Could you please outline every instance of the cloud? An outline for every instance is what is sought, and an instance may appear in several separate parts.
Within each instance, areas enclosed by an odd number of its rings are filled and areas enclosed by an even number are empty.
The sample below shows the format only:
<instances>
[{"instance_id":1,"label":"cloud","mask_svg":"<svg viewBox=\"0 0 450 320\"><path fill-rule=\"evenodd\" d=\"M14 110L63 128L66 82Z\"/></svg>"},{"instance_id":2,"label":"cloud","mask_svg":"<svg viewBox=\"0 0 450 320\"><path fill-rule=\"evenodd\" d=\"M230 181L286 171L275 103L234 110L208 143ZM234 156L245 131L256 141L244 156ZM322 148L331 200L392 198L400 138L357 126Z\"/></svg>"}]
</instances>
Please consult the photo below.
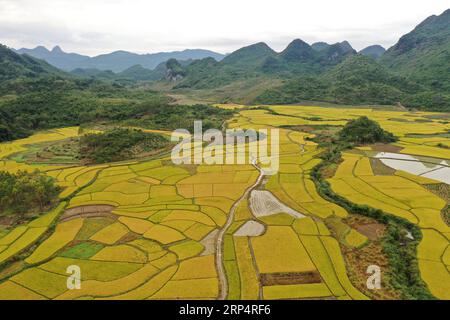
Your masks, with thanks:
<instances>
[{"instance_id":1,"label":"cloud","mask_svg":"<svg viewBox=\"0 0 450 320\"><path fill-rule=\"evenodd\" d=\"M400 1L380 0L376 2L322 0L311 1L295 0L230 0L226 1L208 0L187 1L183 0L77 0L0 0L0 42L13 47L32 47L38 45L52 46L59 45L66 50L93 55L121 49L140 53L198 48L210 49L222 52L230 52L243 46L262 41L266 42L276 50L280 51L293 39L300 38L310 43L318 41L335 42L347 40L357 49L377 43L388 47L396 42L400 36L409 31L421 21L431 14L439 14L447 8L443 0L409 0L407 7Z\"/></svg>"}]
</instances>

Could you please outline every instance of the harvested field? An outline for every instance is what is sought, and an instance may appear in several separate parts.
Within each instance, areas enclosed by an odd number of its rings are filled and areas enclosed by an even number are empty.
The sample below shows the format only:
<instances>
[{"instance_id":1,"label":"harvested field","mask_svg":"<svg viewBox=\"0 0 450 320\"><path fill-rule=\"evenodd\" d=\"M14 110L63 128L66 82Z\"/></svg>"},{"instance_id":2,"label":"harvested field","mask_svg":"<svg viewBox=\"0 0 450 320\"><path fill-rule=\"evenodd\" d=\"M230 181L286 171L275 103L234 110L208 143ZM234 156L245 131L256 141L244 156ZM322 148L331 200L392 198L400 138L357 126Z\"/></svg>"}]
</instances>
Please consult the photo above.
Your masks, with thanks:
<instances>
[{"instance_id":1,"label":"harvested field","mask_svg":"<svg viewBox=\"0 0 450 320\"><path fill-rule=\"evenodd\" d=\"M386 228L383 224L375 223L371 223L373 224L365 224L357 225L353 226L358 232L364 235L369 239L372 240L376 240L380 238L384 233Z\"/></svg>"},{"instance_id":2,"label":"harvested field","mask_svg":"<svg viewBox=\"0 0 450 320\"><path fill-rule=\"evenodd\" d=\"M215 242L219 231L217 230L218 229L214 230L203 239L202 239L200 243L204 246L204 250L201 255L209 255L215 253Z\"/></svg>"},{"instance_id":3,"label":"harvested field","mask_svg":"<svg viewBox=\"0 0 450 320\"><path fill-rule=\"evenodd\" d=\"M319 272L306 272L302 273L280 273L260 274L260 281L263 286L282 285L304 284L321 283L322 281L321 277Z\"/></svg>"},{"instance_id":4,"label":"harvested field","mask_svg":"<svg viewBox=\"0 0 450 320\"><path fill-rule=\"evenodd\" d=\"M285 213L290 215L296 218L302 218L306 216L290 208L279 201L272 193L268 191L255 190L250 193L250 207L253 214L257 217L263 217L272 215L280 213Z\"/></svg>"},{"instance_id":5,"label":"harvested field","mask_svg":"<svg viewBox=\"0 0 450 320\"><path fill-rule=\"evenodd\" d=\"M110 205L88 205L84 206L75 207L68 209L62 214L59 220L62 222L68 220L80 217L84 218L99 217L108 217L113 218L116 216L110 213L116 208Z\"/></svg>"},{"instance_id":6,"label":"harvested field","mask_svg":"<svg viewBox=\"0 0 450 320\"><path fill-rule=\"evenodd\" d=\"M262 224L256 221L248 221L242 226L234 233L234 236L239 237L254 237L259 236L263 234L265 230L265 226Z\"/></svg>"},{"instance_id":7,"label":"harvested field","mask_svg":"<svg viewBox=\"0 0 450 320\"><path fill-rule=\"evenodd\" d=\"M400 152L403 148L401 147L389 144L374 144L376 145L372 145L371 148L373 151L384 152L396 153Z\"/></svg>"}]
</instances>

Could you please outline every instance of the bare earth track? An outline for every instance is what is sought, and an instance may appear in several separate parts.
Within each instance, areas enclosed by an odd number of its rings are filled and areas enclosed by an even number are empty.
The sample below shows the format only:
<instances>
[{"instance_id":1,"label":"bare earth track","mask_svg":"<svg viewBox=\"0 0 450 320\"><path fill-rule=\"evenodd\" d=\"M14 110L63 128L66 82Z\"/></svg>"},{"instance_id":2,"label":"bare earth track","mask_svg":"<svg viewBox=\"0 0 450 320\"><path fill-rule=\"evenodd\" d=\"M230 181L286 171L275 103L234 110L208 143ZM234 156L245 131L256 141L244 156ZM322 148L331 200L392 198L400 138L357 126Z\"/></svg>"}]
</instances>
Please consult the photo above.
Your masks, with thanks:
<instances>
[{"instance_id":1,"label":"bare earth track","mask_svg":"<svg viewBox=\"0 0 450 320\"><path fill-rule=\"evenodd\" d=\"M225 300L228 294L228 282L226 274L224 270L223 257L222 253L223 249L223 240L226 233L229 228L233 222L236 210L238 208L242 201L246 199L251 191L257 187L261 182L264 176L263 172L257 165L253 164L253 165L260 173L256 182L246 190L244 194L234 203L229 212L226 223L224 225L219 231L216 242L216 260L215 258L217 272L219 277L219 284L220 286L218 300Z\"/></svg>"}]
</instances>

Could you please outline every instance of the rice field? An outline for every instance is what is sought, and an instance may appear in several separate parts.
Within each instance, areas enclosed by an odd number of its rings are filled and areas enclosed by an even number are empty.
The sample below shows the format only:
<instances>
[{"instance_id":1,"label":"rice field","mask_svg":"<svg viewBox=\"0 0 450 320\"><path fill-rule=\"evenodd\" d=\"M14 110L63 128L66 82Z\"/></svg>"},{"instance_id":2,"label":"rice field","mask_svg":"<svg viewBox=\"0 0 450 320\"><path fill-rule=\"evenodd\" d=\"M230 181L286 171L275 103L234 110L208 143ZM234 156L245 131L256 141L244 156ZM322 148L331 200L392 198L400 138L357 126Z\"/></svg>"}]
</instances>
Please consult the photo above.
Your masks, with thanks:
<instances>
[{"instance_id":1,"label":"rice field","mask_svg":"<svg viewBox=\"0 0 450 320\"><path fill-rule=\"evenodd\" d=\"M441 299L450 299L449 291L450 275L447 268L449 262L442 258L450 244L450 240L446 235L450 233L450 228L443 219L441 212L447 205L447 201L427 189L425 184L435 184L439 182L400 171L391 176L377 176L367 170L357 170L358 167L366 167L370 156L358 156L350 155L344 156L344 161L340 166L334 177L328 180L334 191L355 203L363 205L368 205L404 219L419 226L422 231L423 238L418 247L418 258L421 275L432 294ZM357 240L358 237L350 233L346 238L351 237L350 241L357 243L364 240Z\"/></svg>"},{"instance_id":2,"label":"rice field","mask_svg":"<svg viewBox=\"0 0 450 320\"><path fill-rule=\"evenodd\" d=\"M350 216L346 210L320 196L310 175L313 168L320 163L321 148L310 140L313 134L293 130L288 126L344 125L347 121L365 115L379 122L383 128L392 132L401 139L395 144L399 154L432 157L450 161L449 150L440 146L450 144L450 139L438 135L449 130L450 125L438 119L427 118L433 113L361 109L326 108L310 106L268 106L273 112L232 105L237 115L226 124L230 128L280 128L279 172L269 177L241 202L224 237L222 261L216 261L217 234L227 223L231 208L257 180L259 173L253 165L174 165L168 157L95 166L75 166L29 165L15 162L4 158L27 149L27 145L78 136L78 128L68 128L39 133L26 139L0 145L0 170L10 171L39 169L55 179L63 189L59 207L24 225L0 231L0 267L21 261L22 265L14 274L2 273L0 279L0 299L217 299L220 295L220 279L216 263L223 264L228 287L226 299L370 299L370 292L359 290L353 281L341 248L357 251L371 241L365 235L348 226L330 225L330 221L342 221ZM450 228L441 217L441 212L448 204L446 200L428 189L427 185L437 185L439 181L394 169L392 174L378 175L372 159L377 150L371 146L343 154L343 161L328 180L335 192L355 203L381 209L390 214L403 218L420 227L423 235L417 254L421 276L433 295L441 299L450 299ZM78 265L81 270L81 290L67 289L67 267Z\"/></svg>"}]
</instances>

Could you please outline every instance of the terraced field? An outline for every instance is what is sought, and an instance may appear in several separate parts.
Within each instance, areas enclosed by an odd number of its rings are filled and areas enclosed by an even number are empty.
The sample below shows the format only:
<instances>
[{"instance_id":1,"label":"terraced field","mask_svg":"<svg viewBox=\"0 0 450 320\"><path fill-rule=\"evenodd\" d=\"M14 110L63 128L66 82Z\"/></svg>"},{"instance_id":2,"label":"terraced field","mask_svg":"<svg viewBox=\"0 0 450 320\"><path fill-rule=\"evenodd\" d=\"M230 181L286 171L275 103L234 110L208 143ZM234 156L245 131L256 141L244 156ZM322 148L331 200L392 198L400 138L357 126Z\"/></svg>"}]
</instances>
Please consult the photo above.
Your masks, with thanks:
<instances>
[{"instance_id":1,"label":"terraced field","mask_svg":"<svg viewBox=\"0 0 450 320\"><path fill-rule=\"evenodd\" d=\"M378 297L359 282L345 252L358 253L375 242L371 234L348 222L350 214L343 208L320 195L311 176L312 169L321 162L320 155L323 150L310 139L314 134L296 129L317 126L340 126L364 114L378 122L401 139L392 146L368 146L346 152L339 167L327 177L334 191L354 203L366 205L405 219L419 227L423 235L417 254L421 277L432 294L439 299L450 299L450 229L442 217L449 200L448 189L439 181L386 167L376 156L380 150L450 160L449 137L444 135L450 128L449 124L431 113L357 109L348 109L290 106L271 106L266 109L236 107L236 116L227 123L228 128L280 129L279 172L271 176L260 176L264 165L260 163L241 165L174 165L166 155L158 159L133 161L95 166L66 166L36 165L4 160L0 163L0 169L10 171L38 169L53 177L64 189L60 195L61 201L58 207L25 225L3 230L0 234L0 299L341 299L369 299ZM4 158L26 149L28 144L61 139L78 135L78 128L66 128L36 135L29 138L0 146L0 158ZM81 270L81 290L67 289L67 267L77 265Z\"/></svg>"}]
</instances>

